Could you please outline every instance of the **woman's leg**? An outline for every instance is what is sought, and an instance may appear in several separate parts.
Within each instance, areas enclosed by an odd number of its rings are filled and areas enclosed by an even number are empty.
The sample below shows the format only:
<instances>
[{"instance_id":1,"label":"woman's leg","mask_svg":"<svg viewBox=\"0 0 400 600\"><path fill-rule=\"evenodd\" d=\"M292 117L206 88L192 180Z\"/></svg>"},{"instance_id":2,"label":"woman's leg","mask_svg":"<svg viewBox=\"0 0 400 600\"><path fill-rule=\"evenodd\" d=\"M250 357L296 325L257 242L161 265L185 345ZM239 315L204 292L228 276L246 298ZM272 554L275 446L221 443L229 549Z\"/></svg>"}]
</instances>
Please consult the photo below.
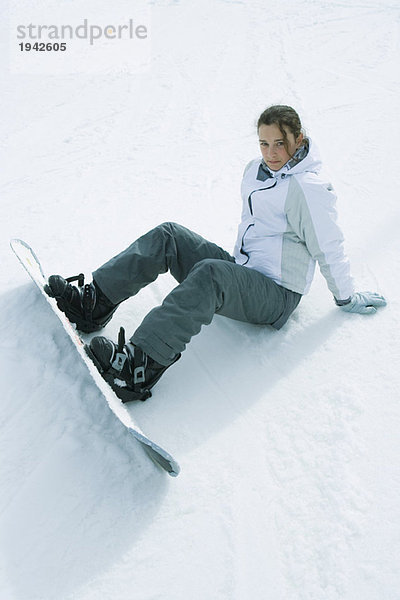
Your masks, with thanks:
<instances>
[{"instance_id":1,"label":"woman's leg","mask_svg":"<svg viewBox=\"0 0 400 600\"><path fill-rule=\"evenodd\" d=\"M196 263L184 279L165 299L162 305L150 311L126 345L122 334L118 345L104 337L94 337L86 350L100 372L123 402L148 398L151 394L149 390L155 385L166 369L178 359L193 335L198 334L203 324L209 324L216 313L238 320L262 324L270 324L280 327L300 300L300 295L284 289L267 277L256 271L223 259L211 259L207 258Z\"/></svg>"},{"instance_id":2,"label":"woman's leg","mask_svg":"<svg viewBox=\"0 0 400 600\"><path fill-rule=\"evenodd\" d=\"M206 259L195 264L187 276L165 299L162 305L149 312L131 338L131 342L159 363L166 366L172 363L177 355L183 351L193 335L199 332L202 325L210 323L215 313L242 321L260 324L274 324L285 311L288 291L257 271L225 260Z\"/></svg>"},{"instance_id":3,"label":"woman's leg","mask_svg":"<svg viewBox=\"0 0 400 600\"><path fill-rule=\"evenodd\" d=\"M103 265L93 273L93 279L110 301L116 304L136 294L139 290L153 281L161 274L169 270L172 275L179 283L183 281L196 263L207 258L220 259L227 261L234 262L234 258L227 252L215 244L206 240L199 235L180 225L166 222L160 225L142 236L134 242L126 249Z\"/></svg>"},{"instance_id":4,"label":"woman's leg","mask_svg":"<svg viewBox=\"0 0 400 600\"><path fill-rule=\"evenodd\" d=\"M85 285L79 282L78 287L71 284L73 278L65 279L59 275L51 275L44 290L52 297L56 298L58 306L66 315L71 322L76 323L78 329L84 332L98 331L108 323L120 302L137 293L140 289L156 279L158 275L169 270L178 282L182 281L195 263L205 258L215 258L234 262L234 258L216 244L209 242L197 234L175 223L165 223L150 231L131 244L128 248L113 258L93 273L93 282Z\"/></svg>"}]
</instances>

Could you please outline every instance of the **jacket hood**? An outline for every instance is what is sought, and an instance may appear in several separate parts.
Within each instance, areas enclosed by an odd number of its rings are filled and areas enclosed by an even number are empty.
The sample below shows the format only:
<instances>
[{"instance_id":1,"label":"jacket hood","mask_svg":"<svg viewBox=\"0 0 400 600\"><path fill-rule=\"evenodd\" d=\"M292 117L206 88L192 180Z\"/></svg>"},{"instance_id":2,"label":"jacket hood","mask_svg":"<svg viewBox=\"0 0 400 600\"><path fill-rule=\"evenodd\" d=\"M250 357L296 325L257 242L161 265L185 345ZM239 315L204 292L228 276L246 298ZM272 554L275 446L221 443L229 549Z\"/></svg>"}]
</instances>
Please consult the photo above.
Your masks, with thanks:
<instances>
[{"instance_id":1,"label":"jacket hood","mask_svg":"<svg viewBox=\"0 0 400 600\"><path fill-rule=\"evenodd\" d=\"M305 172L319 173L322 167L322 163L319 152L315 144L311 138L307 137L304 144L298 149L293 158L288 161L279 171L271 171L262 158L261 161L259 172L257 179L278 178L283 175L293 175Z\"/></svg>"}]
</instances>

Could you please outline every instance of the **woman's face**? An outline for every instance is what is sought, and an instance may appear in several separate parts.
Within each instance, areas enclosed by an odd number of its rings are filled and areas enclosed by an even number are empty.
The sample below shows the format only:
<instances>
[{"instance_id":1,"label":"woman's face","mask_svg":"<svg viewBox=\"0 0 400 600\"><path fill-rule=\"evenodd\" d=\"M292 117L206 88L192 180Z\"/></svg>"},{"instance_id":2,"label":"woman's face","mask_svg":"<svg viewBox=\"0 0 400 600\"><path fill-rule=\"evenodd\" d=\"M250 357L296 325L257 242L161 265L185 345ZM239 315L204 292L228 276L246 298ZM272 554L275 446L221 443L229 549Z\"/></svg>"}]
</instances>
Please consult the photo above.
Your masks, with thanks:
<instances>
[{"instance_id":1,"label":"woman's face","mask_svg":"<svg viewBox=\"0 0 400 600\"><path fill-rule=\"evenodd\" d=\"M282 127L286 133L288 145L287 144L288 150L285 148L284 141L282 134L279 128L276 124L267 125L263 124L259 128L258 132L261 151L264 160L269 168L273 171L277 171L283 167L293 155L300 146L304 136L301 133L297 139L296 139L291 131L286 127Z\"/></svg>"}]
</instances>

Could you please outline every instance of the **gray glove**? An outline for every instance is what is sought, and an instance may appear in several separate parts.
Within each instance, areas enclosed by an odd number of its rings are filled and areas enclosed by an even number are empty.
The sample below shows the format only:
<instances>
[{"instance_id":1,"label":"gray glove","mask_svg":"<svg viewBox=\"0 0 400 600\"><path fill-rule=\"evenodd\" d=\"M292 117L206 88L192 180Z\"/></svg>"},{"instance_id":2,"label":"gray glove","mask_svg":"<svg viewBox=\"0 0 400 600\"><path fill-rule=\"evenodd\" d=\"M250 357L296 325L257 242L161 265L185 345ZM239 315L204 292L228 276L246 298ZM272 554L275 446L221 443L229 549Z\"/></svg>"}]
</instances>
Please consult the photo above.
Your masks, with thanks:
<instances>
[{"instance_id":1,"label":"gray glove","mask_svg":"<svg viewBox=\"0 0 400 600\"><path fill-rule=\"evenodd\" d=\"M343 310L347 312L363 314L371 314L376 313L378 307L384 306L387 304L385 299L383 296L373 292L356 292L348 300L339 300L335 299L337 305Z\"/></svg>"}]
</instances>

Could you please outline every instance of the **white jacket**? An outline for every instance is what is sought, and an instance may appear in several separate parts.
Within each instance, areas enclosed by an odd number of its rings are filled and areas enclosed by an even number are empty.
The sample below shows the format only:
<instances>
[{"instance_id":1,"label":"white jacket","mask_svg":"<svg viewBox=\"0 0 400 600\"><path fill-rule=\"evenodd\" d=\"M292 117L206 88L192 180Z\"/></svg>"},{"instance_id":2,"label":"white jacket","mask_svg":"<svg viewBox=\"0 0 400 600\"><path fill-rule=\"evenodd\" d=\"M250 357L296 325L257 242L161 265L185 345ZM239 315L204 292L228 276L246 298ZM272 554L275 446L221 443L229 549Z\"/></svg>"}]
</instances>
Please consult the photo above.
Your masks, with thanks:
<instances>
[{"instance_id":1,"label":"white jacket","mask_svg":"<svg viewBox=\"0 0 400 600\"><path fill-rule=\"evenodd\" d=\"M336 196L331 185L318 176L322 164L315 146L309 138L308 152L303 148L302 153L307 155L301 160L291 160L277 172L270 171L261 157L248 163L244 173L241 188L243 203L242 217L234 250L234 256L237 263L261 272L283 287L301 294L308 293L312 281L317 261L330 290L336 299L346 299L355 292L348 262L343 249L343 235L337 223Z\"/></svg>"}]
</instances>

